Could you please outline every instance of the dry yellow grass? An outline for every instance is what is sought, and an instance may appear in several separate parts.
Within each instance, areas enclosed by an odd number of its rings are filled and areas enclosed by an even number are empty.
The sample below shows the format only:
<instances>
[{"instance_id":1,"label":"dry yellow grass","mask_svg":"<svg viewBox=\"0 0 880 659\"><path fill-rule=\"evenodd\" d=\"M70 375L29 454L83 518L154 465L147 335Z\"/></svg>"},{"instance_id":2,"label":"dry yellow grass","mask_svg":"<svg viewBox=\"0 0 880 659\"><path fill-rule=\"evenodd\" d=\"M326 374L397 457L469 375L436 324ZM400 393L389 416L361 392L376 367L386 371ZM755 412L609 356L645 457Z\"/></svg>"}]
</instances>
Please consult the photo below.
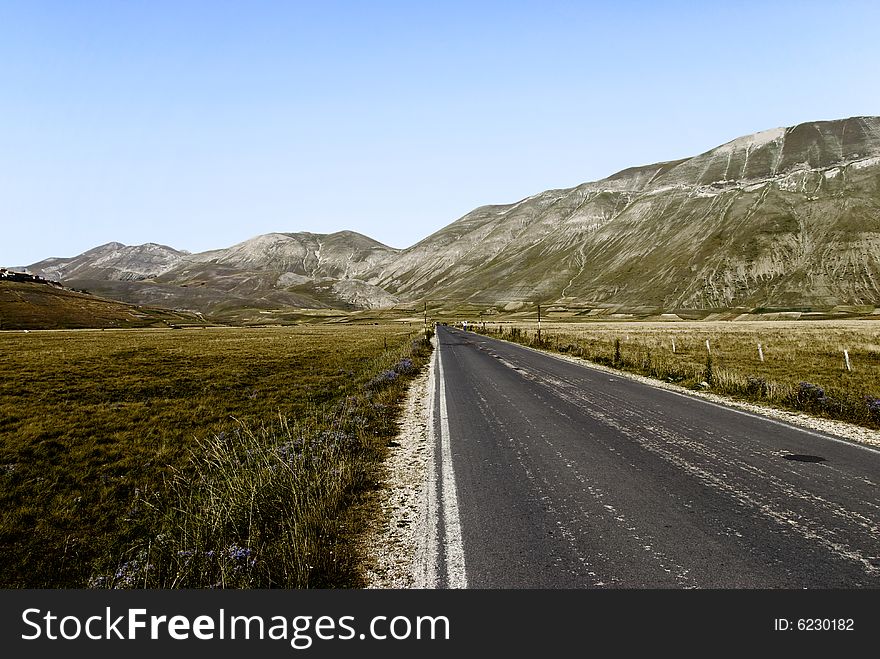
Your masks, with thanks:
<instances>
[{"instance_id":1,"label":"dry yellow grass","mask_svg":"<svg viewBox=\"0 0 880 659\"><path fill-rule=\"evenodd\" d=\"M711 389L717 392L875 427L880 425L880 403L873 402L880 397L880 322L869 320L840 321L648 322L542 322L542 347L578 355L584 358L695 387L707 378L707 340L711 353ZM519 329L524 341L534 343L537 327L536 321L519 321L513 323L487 324L487 331L496 332L500 329L506 339ZM851 370L846 369L844 350L848 353Z\"/></svg>"}]
</instances>

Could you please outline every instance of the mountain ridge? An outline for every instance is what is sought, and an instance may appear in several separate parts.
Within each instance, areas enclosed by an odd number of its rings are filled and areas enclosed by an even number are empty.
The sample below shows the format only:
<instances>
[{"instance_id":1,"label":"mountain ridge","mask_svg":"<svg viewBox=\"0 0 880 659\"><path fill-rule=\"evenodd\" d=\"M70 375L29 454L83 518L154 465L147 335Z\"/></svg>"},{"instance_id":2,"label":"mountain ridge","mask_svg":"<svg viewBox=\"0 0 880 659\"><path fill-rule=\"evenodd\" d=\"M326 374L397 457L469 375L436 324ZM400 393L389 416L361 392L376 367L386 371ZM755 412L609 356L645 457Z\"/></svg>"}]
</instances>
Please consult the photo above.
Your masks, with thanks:
<instances>
[{"instance_id":1,"label":"mountain ridge","mask_svg":"<svg viewBox=\"0 0 880 659\"><path fill-rule=\"evenodd\" d=\"M400 296L420 296L433 289L448 298L496 306L501 302L546 302L690 308L745 306L859 304L877 300L878 160L880 153L880 118L862 117L832 122L818 122L741 137L691 158L625 169L601 180L562 190L549 190L505 206L478 208L403 253L424 250L431 243L490 240L479 261L459 254L452 264L438 259L378 273L375 283ZM805 250L804 239L825 246L835 222L839 225L833 238L838 247L815 253ZM848 266L862 277L854 286L828 272ZM841 235L854 224L868 224L855 236ZM861 241L857 256L839 243ZM801 272L786 272L785 262L800 263ZM524 240L517 236L516 225L529 228ZM827 221L817 221L819 205ZM833 189L816 195L822 184ZM817 258L811 270L808 256Z\"/></svg>"},{"instance_id":2,"label":"mountain ridge","mask_svg":"<svg viewBox=\"0 0 880 659\"><path fill-rule=\"evenodd\" d=\"M276 232L257 236L225 249L190 255L162 245L128 247L112 242L70 259L48 259L27 268L36 274L63 273L71 282L87 281L105 295L139 303L168 303L205 312L229 304L308 306L315 308L374 308L425 299L506 308L539 302L579 306L626 306L685 309L748 306L822 306L880 303L880 117L863 116L766 130L732 140L692 157L626 168L598 181L536 193L512 203L480 206L406 249L394 249L353 231L326 234ZM215 292L202 301L181 290L194 285ZM143 263L132 257L144 247Z\"/></svg>"}]
</instances>

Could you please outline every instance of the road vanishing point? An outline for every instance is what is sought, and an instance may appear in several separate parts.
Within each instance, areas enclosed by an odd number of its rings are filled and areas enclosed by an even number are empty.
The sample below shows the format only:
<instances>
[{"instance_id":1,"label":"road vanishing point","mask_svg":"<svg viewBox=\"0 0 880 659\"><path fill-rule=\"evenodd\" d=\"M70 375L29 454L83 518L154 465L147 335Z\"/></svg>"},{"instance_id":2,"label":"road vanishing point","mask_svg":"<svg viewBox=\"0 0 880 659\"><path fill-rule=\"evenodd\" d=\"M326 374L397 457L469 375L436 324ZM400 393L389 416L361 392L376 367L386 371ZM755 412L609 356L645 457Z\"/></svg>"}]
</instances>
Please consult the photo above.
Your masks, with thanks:
<instances>
[{"instance_id":1,"label":"road vanishing point","mask_svg":"<svg viewBox=\"0 0 880 659\"><path fill-rule=\"evenodd\" d=\"M445 588L880 588L880 452L872 448L723 406L499 340L439 325L430 378L429 425L435 448L430 462L427 502L431 530L420 549L418 585Z\"/></svg>"}]
</instances>

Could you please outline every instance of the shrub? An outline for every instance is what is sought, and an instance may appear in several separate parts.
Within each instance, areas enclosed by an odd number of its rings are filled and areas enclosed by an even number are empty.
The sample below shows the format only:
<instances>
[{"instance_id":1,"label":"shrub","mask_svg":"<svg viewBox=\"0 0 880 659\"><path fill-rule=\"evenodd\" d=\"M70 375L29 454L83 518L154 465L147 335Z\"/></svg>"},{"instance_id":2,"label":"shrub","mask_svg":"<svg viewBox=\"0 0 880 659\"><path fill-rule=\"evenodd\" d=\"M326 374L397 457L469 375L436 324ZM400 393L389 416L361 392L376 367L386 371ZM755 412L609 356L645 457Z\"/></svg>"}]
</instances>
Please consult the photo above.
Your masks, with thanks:
<instances>
[{"instance_id":1,"label":"shrub","mask_svg":"<svg viewBox=\"0 0 880 659\"><path fill-rule=\"evenodd\" d=\"M746 378L746 386L745 391L747 395L761 398L766 397L768 389L768 383L764 378L750 375Z\"/></svg>"},{"instance_id":2,"label":"shrub","mask_svg":"<svg viewBox=\"0 0 880 659\"><path fill-rule=\"evenodd\" d=\"M413 362L412 358L404 358L399 361L393 368L394 372L401 374L410 374L414 373L416 369Z\"/></svg>"},{"instance_id":3,"label":"shrub","mask_svg":"<svg viewBox=\"0 0 880 659\"><path fill-rule=\"evenodd\" d=\"M399 374L394 370L384 370L369 381L365 386L366 389L371 390L379 389L388 384L395 381Z\"/></svg>"},{"instance_id":4,"label":"shrub","mask_svg":"<svg viewBox=\"0 0 880 659\"><path fill-rule=\"evenodd\" d=\"M809 411L821 411L828 405L829 401L823 388L817 385L803 381L798 383L795 392L796 401L800 408Z\"/></svg>"}]
</instances>

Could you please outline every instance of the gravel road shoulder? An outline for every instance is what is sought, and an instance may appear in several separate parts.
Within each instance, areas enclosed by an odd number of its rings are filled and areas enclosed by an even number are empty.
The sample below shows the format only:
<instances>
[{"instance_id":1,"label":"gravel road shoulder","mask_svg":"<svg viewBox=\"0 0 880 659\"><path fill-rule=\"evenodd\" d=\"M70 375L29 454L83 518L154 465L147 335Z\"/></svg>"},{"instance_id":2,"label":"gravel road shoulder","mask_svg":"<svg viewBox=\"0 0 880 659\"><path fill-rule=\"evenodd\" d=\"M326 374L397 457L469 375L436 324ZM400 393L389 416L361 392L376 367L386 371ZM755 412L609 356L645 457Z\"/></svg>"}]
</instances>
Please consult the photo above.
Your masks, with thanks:
<instances>
[{"instance_id":1,"label":"gravel road shoulder","mask_svg":"<svg viewBox=\"0 0 880 659\"><path fill-rule=\"evenodd\" d=\"M419 587L417 573L424 542L430 531L427 527L429 518L426 503L429 497L429 476L433 461L433 449L429 432L431 367L427 367L414 379L410 386L402 414L400 431L390 449L391 453L385 464L386 472L385 486L380 495L383 514L380 525L367 539L368 554L365 566L365 576L368 588L408 588Z\"/></svg>"}]
</instances>

